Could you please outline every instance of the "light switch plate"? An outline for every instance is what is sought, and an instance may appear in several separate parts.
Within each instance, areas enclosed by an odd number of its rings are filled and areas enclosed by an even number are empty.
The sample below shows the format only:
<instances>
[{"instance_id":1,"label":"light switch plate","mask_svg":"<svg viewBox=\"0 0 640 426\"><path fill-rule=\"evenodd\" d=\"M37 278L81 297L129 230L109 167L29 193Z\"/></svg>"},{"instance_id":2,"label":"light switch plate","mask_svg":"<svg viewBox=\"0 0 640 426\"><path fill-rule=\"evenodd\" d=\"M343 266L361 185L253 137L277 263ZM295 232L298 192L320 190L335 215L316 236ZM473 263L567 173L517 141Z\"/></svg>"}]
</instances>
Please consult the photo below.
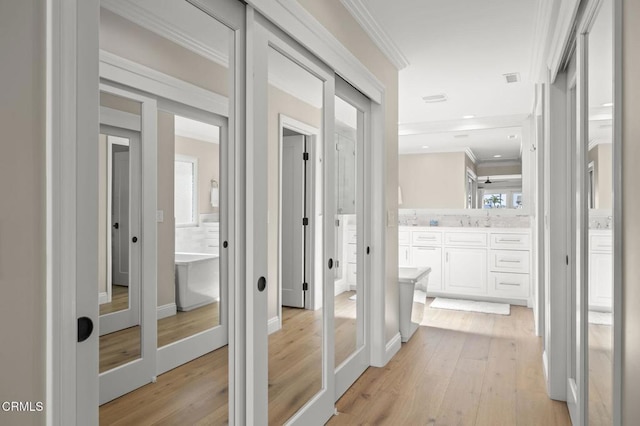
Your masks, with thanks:
<instances>
[{"instance_id":1,"label":"light switch plate","mask_svg":"<svg viewBox=\"0 0 640 426\"><path fill-rule=\"evenodd\" d=\"M164 220L164 211L162 210L157 210L156 215L156 219L158 223L162 223Z\"/></svg>"}]
</instances>

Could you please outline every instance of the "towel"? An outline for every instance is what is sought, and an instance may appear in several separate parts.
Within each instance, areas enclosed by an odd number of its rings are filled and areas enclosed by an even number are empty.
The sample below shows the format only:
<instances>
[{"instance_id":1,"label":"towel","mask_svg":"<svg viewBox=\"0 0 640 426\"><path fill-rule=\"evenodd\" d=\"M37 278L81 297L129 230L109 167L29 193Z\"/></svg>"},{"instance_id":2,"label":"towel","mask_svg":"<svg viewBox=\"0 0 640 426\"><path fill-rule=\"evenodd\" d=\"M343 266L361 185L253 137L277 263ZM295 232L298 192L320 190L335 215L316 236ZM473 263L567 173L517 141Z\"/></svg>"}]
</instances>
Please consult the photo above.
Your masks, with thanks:
<instances>
[{"instance_id":1,"label":"towel","mask_svg":"<svg viewBox=\"0 0 640 426\"><path fill-rule=\"evenodd\" d=\"M211 206L214 207L219 207L219 189L217 188L211 188Z\"/></svg>"}]
</instances>

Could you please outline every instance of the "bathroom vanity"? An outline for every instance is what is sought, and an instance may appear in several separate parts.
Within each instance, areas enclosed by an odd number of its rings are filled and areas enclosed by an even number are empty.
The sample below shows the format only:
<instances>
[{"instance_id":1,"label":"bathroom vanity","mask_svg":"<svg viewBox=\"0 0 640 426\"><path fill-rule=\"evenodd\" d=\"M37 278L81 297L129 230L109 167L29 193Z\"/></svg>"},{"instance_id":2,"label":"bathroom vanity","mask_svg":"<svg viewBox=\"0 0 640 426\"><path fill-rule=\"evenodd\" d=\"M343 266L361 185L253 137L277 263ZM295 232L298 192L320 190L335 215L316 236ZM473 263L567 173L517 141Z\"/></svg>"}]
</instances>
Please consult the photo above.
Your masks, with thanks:
<instances>
[{"instance_id":1,"label":"bathroom vanity","mask_svg":"<svg viewBox=\"0 0 640 426\"><path fill-rule=\"evenodd\" d=\"M470 228L400 226L399 231L399 266L430 267L431 271L427 291L428 296L458 297L482 300L490 300L522 305L529 305L531 294L531 266L532 262L531 231L527 228Z\"/></svg>"}]
</instances>

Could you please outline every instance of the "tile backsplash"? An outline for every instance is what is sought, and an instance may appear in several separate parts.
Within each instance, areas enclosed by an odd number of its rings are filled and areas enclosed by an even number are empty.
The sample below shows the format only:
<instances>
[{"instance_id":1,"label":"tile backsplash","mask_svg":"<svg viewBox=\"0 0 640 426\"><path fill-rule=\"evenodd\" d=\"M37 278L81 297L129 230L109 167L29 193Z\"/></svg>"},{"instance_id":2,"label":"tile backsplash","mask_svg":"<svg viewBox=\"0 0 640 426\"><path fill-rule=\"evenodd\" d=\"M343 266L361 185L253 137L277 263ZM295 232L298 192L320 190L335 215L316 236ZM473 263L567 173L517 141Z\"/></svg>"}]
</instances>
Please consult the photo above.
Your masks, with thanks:
<instances>
[{"instance_id":1,"label":"tile backsplash","mask_svg":"<svg viewBox=\"0 0 640 426\"><path fill-rule=\"evenodd\" d=\"M398 213L398 222L399 226L434 226L434 223L441 227L480 227L503 228L528 228L532 225L530 216L524 215L502 215L493 211L489 212L483 211L475 211L471 214L442 214L427 210L411 209L400 209Z\"/></svg>"}]
</instances>

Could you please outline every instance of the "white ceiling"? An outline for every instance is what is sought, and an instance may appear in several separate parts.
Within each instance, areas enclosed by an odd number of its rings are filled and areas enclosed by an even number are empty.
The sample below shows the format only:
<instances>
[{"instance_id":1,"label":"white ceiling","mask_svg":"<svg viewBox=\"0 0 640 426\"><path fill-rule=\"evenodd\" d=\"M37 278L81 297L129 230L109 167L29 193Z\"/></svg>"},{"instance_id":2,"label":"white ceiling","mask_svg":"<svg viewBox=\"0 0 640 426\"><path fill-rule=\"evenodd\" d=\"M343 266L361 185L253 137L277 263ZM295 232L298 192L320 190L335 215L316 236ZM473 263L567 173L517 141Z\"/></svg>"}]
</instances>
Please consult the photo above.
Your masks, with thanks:
<instances>
[{"instance_id":1,"label":"white ceiling","mask_svg":"<svg viewBox=\"0 0 640 426\"><path fill-rule=\"evenodd\" d=\"M421 127L429 128L431 123L449 123L451 131L465 124L463 116L474 115L476 120L492 122L501 121L503 117L521 116L523 120L531 111L533 99L533 84L530 80L536 0L401 0L392 2L387 0L341 0L345 3L357 3L358 7L364 7L378 25L379 29L398 49L409 64L399 74L399 100L400 152L412 151L419 139L428 140L432 150L452 148L449 138L432 135L418 136ZM497 129L493 132L486 130L487 125L481 125L477 137L469 137L469 146L479 158L485 151L511 156L515 149L514 144L500 140L504 133L514 130ZM421 97L445 93L448 101L428 105ZM507 84L503 75L508 73L520 73L521 82Z\"/></svg>"},{"instance_id":2,"label":"white ceiling","mask_svg":"<svg viewBox=\"0 0 640 426\"><path fill-rule=\"evenodd\" d=\"M220 128L210 124L176 115L174 118L175 134L179 136L217 144L219 143L219 138Z\"/></svg>"}]
</instances>

